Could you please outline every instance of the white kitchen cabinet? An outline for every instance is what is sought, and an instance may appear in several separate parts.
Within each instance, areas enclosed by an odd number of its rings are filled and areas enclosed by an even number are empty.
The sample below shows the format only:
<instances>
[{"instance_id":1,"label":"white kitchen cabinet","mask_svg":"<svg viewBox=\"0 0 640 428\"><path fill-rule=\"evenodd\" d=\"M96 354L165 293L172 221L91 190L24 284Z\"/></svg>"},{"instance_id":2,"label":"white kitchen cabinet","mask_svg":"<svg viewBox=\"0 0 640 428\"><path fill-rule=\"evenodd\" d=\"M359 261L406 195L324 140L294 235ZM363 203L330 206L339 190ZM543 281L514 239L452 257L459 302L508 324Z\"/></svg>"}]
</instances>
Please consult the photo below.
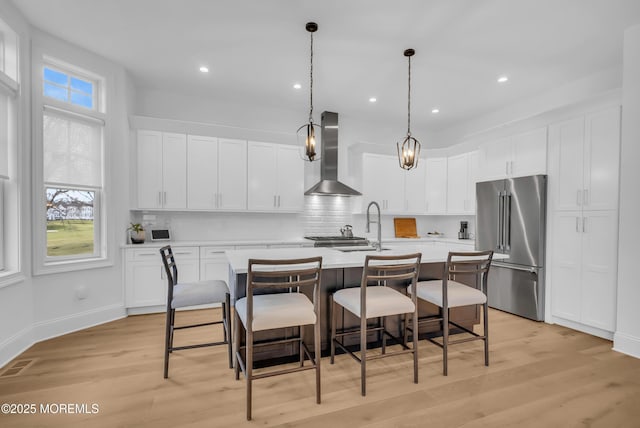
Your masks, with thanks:
<instances>
[{"instance_id":1,"label":"white kitchen cabinet","mask_svg":"<svg viewBox=\"0 0 640 428\"><path fill-rule=\"evenodd\" d=\"M420 160L417 168L406 171L401 169L400 173L404 175L404 186L405 214L411 214L424 215L427 211L426 184L426 173L427 169L424 160Z\"/></svg>"},{"instance_id":2,"label":"white kitchen cabinet","mask_svg":"<svg viewBox=\"0 0 640 428\"><path fill-rule=\"evenodd\" d=\"M445 214L447 209L447 158L427 158L424 163L425 168L426 210L426 214Z\"/></svg>"},{"instance_id":3,"label":"white kitchen cabinet","mask_svg":"<svg viewBox=\"0 0 640 428\"><path fill-rule=\"evenodd\" d=\"M247 155L246 142L241 140L221 139L209 137L189 135L187 143L187 208L192 209L240 211L246 209L247 181Z\"/></svg>"},{"instance_id":4,"label":"white kitchen cabinet","mask_svg":"<svg viewBox=\"0 0 640 428\"><path fill-rule=\"evenodd\" d=\"M618 188L620 145L620 107L613 107L608 109L549 126L549 169L555 171L555 180L550 180L553 210L575 210L588 209L593 210L618 209Z\"/></svg>"},{"instance_id":5,"label":"white kitchen cabinet","mask_svg":"<svg viewBox=\"0 0 640 428\"><path fill-rule=\"evenodd\" d=\"M186 181L186 135L153 131L139 130L137 141L137 162L138 208L151 209L186 209L186 192L187 188Z\"/></svg>"},{"instance_id":6,"label":"white kitchen cabinet","mask_svg":"<svg viewBox=\"0 0 640 428\"><path fill-rule=\"evenodd\" d=\"M620 110L617 106L549 126L549 196L551 215L550 232L548 236L548 245L551 251L549 259L552 314L556 322L571 321L571 327L609 338L615 328L618 220L618 182L620 143Z\"/></svg>"},{"instance_id":7,"label":"white kitchen cabinet","mask_svg":"<svg viewBox=\"0 0 640 428\"><path fill-rule=\"evenodd\" d=\"M227 258L224 250L233 249L232 247L208 246L200 248L200 280L223 280L227 282L229 281L229 266Z\"/></svg>"},{"instance_id":8,"label":"white kitchen cabinet","mask_svg":"<svg viewBox=\"0 0 640 428\"><path fill-rule=\"evenodd\" d=\"M404 170L399 166L397 157L367 153L363 155L363 199L364 209L372 201L377 201L383 214L424 214L426 209L425 168L421 161L416 169Z\"/></svg>"},{"instance_id":9,"label":"white kitchen cabinet","mask_svg":"<svg viewBox=\"0 0 640 428\"><path fill-rule=\"evenodd\" d=\"M126 308L136 308L166 305L168 283L158 248L126 248L125 253L125 274ZM178 268L179 281L184 282L198 281L199 277L199 247L174 247L173 252Z\"/></svg>"},{"instance_id":10,"label":"white kitchen cabinet","mask_svg":"<svg viewBox=\"0 0 640 428\"><path fill-rule=\"evenodd\" d=\"M617 264L617 210L604 210L602 211L556 211L553 218L554 228L552 243L551 275L552 279L552 315L609 332L615 331Z\"/></svg>"},{"instance_id":11,"label":"white kitchen cabinet","mask_svg":"<svg viewBox=\"0 0 640 428\"><path fill-rule=\"evenodd\" d=\"M482 144L479 149L479 165L478 176L480 180L485 181L513 177L541 174L546 174L547 142L547 128L539 128L530 131L498 139Z\"/></svg>"},{"instance_id":12,"label":"white kitchen cabinet","mask_svg":"<svg viewBox=\"0 0 640 428\"><path fill-rule=\"evenodd\" d=\"M478 164L478 152L471 152L449 157L447 161L447 214L475 214L475 189Z\"/></svg>"},{"instance_id":13,"label":"white kitchen cabinet","mask_svg":"<svg viewBox=\"0 0 640 428\"><path fill-rule=\"evenodd\" d=\"M248 209L255 211L274 211L297 212L304 210L304 161L300 158L297 147L293 146L256 142L248 142Z\"/></svg>"}]
</instances>

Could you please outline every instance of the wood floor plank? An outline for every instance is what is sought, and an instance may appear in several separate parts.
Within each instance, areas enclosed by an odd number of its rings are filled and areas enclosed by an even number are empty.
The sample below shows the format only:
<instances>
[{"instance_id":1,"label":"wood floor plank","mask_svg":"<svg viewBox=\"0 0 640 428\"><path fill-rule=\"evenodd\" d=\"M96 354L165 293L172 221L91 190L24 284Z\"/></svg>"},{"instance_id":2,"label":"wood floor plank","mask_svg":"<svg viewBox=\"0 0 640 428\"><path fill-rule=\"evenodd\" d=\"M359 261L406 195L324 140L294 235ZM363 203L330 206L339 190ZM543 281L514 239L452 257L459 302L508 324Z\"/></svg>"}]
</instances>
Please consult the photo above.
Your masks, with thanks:
<instances>
[{"instance_id":1,"label":"wood floor plank","mask_svg":"<svg viewBox=\"0 0 640 428\"><path fill-rule=\"evenodd\" d=\"M425 341L420 342L420 384L412 383L412 360L408 355L373 361L368 364L367 397L360 397L359 365L346 355L338 355L333 366L326 357L322 362L322 405L315 404L314 375L312 371L258 380L254 383L254 422L245 421L245 380L235 381L227 364L226 347L217 347L175 352L171 358L169 379L162 378L164 323L163 314L134 316L36 344L16 359L35 359L19 376L0 378L0 403L44 404L98 404L98 414L0 414L1 427L66 426L99 427L212 427L274 426L334 427L500 427L505 426L534 427L635 427L640 419L640 360L611 351L611 342L557 326L538 323L494 310L490 312L491 366L484 367L481 342L466 343L450 348L449 377L442 376L442 354L440 349ZM206 327L199 331L177 332L176 343L201 341L206 336L218 341L221 337L220 327ZM219 309L179 313L178 322L199 322L219 316Z\"/></svg>"}]
</instances>

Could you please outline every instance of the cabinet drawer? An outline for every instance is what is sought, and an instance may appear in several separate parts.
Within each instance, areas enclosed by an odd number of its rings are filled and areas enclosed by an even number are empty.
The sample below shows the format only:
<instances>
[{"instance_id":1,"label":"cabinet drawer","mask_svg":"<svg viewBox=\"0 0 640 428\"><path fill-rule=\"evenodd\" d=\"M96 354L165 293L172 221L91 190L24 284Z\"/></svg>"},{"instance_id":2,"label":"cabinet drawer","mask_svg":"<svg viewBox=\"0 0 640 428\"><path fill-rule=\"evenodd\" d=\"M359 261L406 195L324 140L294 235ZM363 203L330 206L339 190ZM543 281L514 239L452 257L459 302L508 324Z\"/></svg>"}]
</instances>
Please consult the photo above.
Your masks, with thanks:
<instances>
[{"instance_id":1,"label":"cabinet drawer","mask_svg":"<svg viewBox=\"0 0 640 428\"><path fill-rule=\"evenodd\" d=\"M206 247L201 247L201 251L200 256L201 259L208 259L215 258L224 257L224 252L227 250L231 250L234 248L231 246L208 246Z\"/></svg>"},{"instance_id":2,"label":"cabinet drawer","mask_svg":"<svg viewBox=\"0 0 640 428\"><path fill-rule=\"evenodd\" d=\"M148 248L144 249L127 249L127 261L142 261L157 260L159 264L161 260L159 248ZM199 259L199 247L172 247L173 255L183 260L188 259Z\"/></svg>"}]
</instances>

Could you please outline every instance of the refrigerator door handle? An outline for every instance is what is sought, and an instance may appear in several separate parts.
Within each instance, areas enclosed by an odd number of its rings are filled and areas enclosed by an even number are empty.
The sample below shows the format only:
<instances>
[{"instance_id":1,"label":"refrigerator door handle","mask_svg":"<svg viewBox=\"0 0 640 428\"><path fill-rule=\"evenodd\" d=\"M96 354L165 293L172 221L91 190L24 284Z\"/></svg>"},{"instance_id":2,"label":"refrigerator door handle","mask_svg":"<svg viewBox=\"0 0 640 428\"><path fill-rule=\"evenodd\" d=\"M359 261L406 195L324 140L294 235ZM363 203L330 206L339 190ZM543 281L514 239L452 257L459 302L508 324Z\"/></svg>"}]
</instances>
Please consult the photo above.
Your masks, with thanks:
<instances>
[{"instance_id":1,"label":"refrigerator door handle","mask_svg":"<svg viewBox=\"0 0 640 428\"><path fill-rule=\"evenodd\" d=\"M534 267L527 267L509 264L505 263L497 262L492 262L492 266L510 269L527 272L534 274L536 274L538 270Z\"/></svg>"},{"instance_id":2,"label":"refrigerator door handle","mask_svg":"<svg viewBox=\"0 0 640 428\"><path fill-rule=\"evenodd\" d=\"M510 235L511 229L510 231L511 221L511 194L507 193L504 195L505 200L504 204L505 208L505 212L503 220L504 224L505 231L503 240L504 244L503 246L506 251L509 251L511 242Z\"/></svg>"},{"instance_id":3,"label":"refrigerator door handle","mask_svg":"<svg viewBox=\"0 0 640 428\"><path fill-rule=\"evenodd\" d=\"M503 238L502 234L503 230L503 217L502 219L503 211L503 201L504 203L502 192L498 193L498 208L497 231L497 249L502 251L503 247Z\"/></svg>"}]
</instances>

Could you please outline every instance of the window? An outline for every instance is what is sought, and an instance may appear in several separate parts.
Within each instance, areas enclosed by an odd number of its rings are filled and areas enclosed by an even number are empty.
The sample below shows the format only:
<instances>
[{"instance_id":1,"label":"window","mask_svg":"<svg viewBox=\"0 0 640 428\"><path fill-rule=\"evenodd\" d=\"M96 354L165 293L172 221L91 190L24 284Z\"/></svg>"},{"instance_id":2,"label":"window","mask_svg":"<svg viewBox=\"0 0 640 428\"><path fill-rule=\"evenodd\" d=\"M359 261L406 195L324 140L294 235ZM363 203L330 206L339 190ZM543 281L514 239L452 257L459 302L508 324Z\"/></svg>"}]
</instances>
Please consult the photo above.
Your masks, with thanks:
<instances>
[{"instance_id":1,"label":"window","mask_svg":"<svg viewBox=\"0 0 640 428\"><path fill-rule=\"evenodd\" d=\"M95 83L85 78L78 77L55 69L45 65L43 79L43 87L45 96L64 102L89 109L94 109L95 105L94 93Z\"/></svg>"},{"instance_id":2,"label":"window","mask_svg":"<svg viewBox=\"0 0 640 428\"><path fill-rule=\"evenodd\" d=\"M103 197L104 131L104 113L99 110L99 96L103 86L101 79L71 66L66 68L55 62L49 63L45 62L41 76L43 101L42 126L42 186L40 191L44 205L41 214L45 218L44 237L39 245L44 255L42 259L45 265L88 260L105 257L102 221L101 201Z\"/></svg>"},{"instance_id":3,"label":"window","mask_svg":"<svg viewBox=\"0 0 640 428\"><path fill-rule=\"evenodd\" d=\"M0 287L10 284L20 277L19 244L20 240L19 219L20 214L18 169L20 148L17 143L17 129L18 119L16 106L19 95L17 51L18 47L18 35L0 18Z\"/></svg>"}]
</instances>

